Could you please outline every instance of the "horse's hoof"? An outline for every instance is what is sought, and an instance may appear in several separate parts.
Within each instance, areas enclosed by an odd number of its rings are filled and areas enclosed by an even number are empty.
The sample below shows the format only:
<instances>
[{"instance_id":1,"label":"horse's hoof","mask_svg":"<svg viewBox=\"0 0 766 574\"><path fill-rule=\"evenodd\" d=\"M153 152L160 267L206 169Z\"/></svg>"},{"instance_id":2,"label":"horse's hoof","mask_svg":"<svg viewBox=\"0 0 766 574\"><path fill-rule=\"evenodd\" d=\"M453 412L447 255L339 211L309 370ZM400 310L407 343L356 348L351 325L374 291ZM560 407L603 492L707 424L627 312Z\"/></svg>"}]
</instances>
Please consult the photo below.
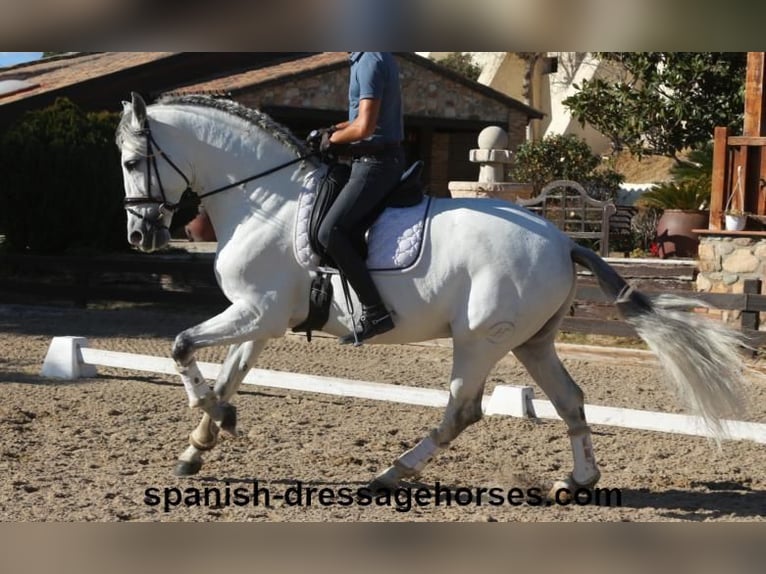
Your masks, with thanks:
<instances>
[{"instance_id":1,"label":"horse's hoof","mask_svg":"<svg viewBox=\"0 0 766 574\"><path fill-rule=\"evenodd\" d=\"M181 477L190 476L196 475L200 470L202 466L202 460L195 460L193 461L178 461L175 467L173 472L175 476Z\"/></svg>"},{"instance_id":2,"label":"horse's hoof","mask_svg":"<svg viewBox=\"0 0 766 574\"><path fill-rule=\"evenodd\" d=\"M601 477L600 472L598 472L590 479L584 483L576 482L571 474L567 476L564 480L556 480L548 493L548 499L552 501L569 503L572 500L577 492L582 489L590 490L595 487Z\"/></svg>"},{"instance_id":3,"label":"horse's hoof","mask_svg":"<svg viewBox=\"0 0 766 574\"><path fill-rule=\"evenodd\" d=\"M230 404L224 404L220 406L221 412L221 416L220 429L225 433L233 437L237 437L236 423L237 425L237 411L235 406Z\"/></svg>"},{"instance_id":4,"label":"horse's hoof","mask_svg":"<svg viewBox=\"0 0 766 574\"><path fill-rule=\"evenodd\" d=\"M390 486L385 483L376 479L374 479L369 482L367 487L373 495L379 493L390 492L395 488Z\"/></svg>"},{"instance_id":5,"label":"horse's hoof","mask_svg":"<svg viewBox=\"0 0 766 574\"><path fill-rule=\"evenodd\" d=\"M400 471L395 466L391 466L385 471L376 476L367 486L374 492L396 489L399 485L402 477Z\"/></svg>"}]
</instances>

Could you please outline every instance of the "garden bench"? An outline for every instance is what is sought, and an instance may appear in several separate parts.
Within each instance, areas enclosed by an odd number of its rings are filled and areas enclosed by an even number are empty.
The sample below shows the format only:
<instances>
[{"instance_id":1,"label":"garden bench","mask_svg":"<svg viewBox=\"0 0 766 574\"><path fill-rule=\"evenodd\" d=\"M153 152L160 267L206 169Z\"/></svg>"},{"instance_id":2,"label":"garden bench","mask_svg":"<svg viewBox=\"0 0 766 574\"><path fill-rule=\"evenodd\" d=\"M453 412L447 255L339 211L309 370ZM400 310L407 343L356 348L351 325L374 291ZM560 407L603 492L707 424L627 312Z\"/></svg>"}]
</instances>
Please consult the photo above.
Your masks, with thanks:
<instances>
[{"instance_id":1,"label":"garden bench","mask_svg":"<svg viewBox=\"0 0 766 574\"><path fill-rule=\"evenodd\" d=\"M575 181L567 180L555 180L544 186L539 195L531 199L517 200L518 204L549 220L570 237L576 240L591 240L597 243L601 255L606 257L609 253L610 219L618 210L612 201L600 201L590 197L582 185Z\"/></svg>"}]
</instances>

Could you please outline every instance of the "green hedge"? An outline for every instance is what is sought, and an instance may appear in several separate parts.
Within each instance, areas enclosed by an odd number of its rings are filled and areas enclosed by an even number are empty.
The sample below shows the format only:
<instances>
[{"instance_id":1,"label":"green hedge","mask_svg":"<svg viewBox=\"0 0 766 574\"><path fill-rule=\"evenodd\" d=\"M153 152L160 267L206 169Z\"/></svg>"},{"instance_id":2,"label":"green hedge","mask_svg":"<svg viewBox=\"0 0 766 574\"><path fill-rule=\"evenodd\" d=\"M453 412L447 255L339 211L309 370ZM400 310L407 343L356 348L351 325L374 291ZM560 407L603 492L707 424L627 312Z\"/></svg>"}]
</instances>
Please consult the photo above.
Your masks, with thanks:
<instances>
[{"instance_id":1,"label":"green hedge","mask_svg":"<svg viewBox=\"0 0 766 574\"><path fill-rule=\"evenodd\" d=\"M114 139L119 114L105 112L93 113L85 112L66 99L60 99L48 108L27 113L5 133L0 134L0 234L7 236L3 248L9 251L44 253L111 251L126 249L126 215L121 203L124 195L119 155Z\"/></svg>"}]
</instances>

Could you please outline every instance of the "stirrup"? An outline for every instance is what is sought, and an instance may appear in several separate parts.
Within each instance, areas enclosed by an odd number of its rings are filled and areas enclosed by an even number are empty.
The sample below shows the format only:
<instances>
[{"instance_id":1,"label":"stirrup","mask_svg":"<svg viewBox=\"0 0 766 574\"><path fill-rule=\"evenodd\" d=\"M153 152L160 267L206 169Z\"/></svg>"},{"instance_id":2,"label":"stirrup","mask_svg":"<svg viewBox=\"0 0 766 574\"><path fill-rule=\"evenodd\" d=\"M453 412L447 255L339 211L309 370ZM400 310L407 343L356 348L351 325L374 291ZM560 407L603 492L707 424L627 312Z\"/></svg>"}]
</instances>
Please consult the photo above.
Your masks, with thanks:
<instances>
[{"instance_id":1,"label":"stirrup","mask_svg":"<svg viewBox=\"0 0 766 574\"><path fill-rule=\"evenodd\" d=\"M391 330L395 327L391 314L384 309L384 312L377 316L368 317L366 310L362 315L358 329L355 328L350 334L339 339L340 344L353 344L357 346L361 345L363 341Z\"/></svg>"}]
</instances>

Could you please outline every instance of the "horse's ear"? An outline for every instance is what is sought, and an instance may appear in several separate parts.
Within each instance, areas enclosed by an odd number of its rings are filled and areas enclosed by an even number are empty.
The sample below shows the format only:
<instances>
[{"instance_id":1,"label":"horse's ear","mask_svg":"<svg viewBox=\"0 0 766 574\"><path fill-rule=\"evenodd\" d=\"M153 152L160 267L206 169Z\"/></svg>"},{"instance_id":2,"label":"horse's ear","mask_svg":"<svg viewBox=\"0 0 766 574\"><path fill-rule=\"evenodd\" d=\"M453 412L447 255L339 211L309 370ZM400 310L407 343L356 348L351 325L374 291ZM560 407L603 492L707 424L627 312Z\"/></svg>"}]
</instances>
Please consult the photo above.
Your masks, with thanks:
<instances>
[{"instance_id":1,"label":"horse's ear","mask_svg":"<svg viewBox=\"0 0 766 574\"><path fill-rule=\"evenodd\" d=\"M131 93L133 112L133 120L138 128L142 129L145 125L147 114L146 109L146 105L142 97L136 91Z\"/></svg>"}]
</instances>

